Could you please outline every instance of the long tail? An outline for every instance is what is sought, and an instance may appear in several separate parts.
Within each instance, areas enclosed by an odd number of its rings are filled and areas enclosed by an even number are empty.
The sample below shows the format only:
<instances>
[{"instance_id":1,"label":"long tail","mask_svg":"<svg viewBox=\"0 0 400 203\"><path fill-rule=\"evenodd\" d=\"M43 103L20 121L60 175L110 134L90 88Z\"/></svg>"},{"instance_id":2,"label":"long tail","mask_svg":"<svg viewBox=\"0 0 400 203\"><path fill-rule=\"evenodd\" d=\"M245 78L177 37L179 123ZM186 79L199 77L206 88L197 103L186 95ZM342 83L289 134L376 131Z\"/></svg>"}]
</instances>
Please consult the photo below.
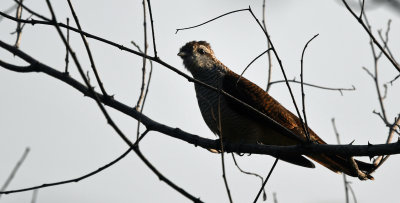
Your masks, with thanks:
<instances>
[{"instance_id":1,"label":"long tail","mask_svg":"<svg viewBox=\"0 0 400 203\"><path fill-rule=\"evenodd\" d=\"M309 157L320 164L326 167L334 172L338 173L342 172L350 176L356 177L360 178L358 173L352 165L349 159L339 156L334 155L334 156L322 154L317 154L319 155L310 155ZM370 174L375 168L376 167L372 164L367 163L357 160L355 160L358 166L358 169L365 174L367 179L373 180L374 179Z\"/></svg>"}]
</instances>

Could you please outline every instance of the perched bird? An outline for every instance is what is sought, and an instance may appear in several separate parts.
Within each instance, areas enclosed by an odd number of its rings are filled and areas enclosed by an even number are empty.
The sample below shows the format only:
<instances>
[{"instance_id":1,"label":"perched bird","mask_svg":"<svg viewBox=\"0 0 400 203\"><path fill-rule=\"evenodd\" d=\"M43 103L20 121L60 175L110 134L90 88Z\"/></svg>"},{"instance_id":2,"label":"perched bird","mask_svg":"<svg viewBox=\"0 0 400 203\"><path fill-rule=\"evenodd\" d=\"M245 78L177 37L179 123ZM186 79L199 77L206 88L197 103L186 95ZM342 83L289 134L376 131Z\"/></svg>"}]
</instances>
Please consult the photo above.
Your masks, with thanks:
<instances>
[{"instance_id":1,"label":"perched bird","mask_svg":"<svg viewBox=\"0 0 400 203\"><path fill-rule=\"evenodd\" d=\"M216 58L213 51L208 43L204 41L192 41L183 46L180 50L178 54L183 60L184 67L190 71L194 78L207 84L220 89L261 112L292 132L295 135L289 135L285 133L275 124L255 111L248 108L231 98L200 84L195 83L195 89L199 107L203 118L205 122L212 132L223 138L224 141L238 143L274 145L279 145L283 146L303 144L309 141L304 132L300 119L284 107L265 91L255 84L233 72ZM355 160L358 166L358 171L348 158L335 155L317 154L313 154L308 157L337 173L343 172L348 175L360 178L359 172L366 174L364 178L374 179L368 173L373 170L374 165ZM299 155L291 155L289 156L280 156L279 159L298 165L311 168L315 167L313 163L303 156ZM318 135L308 128L311 143L326 144Z\"/></svg>"}]
</instances>

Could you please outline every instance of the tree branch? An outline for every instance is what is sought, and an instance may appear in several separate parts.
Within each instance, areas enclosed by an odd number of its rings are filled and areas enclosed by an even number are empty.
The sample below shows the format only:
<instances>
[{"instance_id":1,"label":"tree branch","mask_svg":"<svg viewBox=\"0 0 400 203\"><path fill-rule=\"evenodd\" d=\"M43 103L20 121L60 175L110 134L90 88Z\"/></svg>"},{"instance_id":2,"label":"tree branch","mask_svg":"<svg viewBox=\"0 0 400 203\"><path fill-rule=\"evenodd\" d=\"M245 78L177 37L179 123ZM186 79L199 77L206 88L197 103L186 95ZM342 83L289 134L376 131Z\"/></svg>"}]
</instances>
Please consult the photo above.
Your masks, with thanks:
<instances>
[{"instance_id":1,"label":"tree branch","mask_svg":"<svg viewBox=\"0 0 400 203\"><path fill-rule=\"evenodd\" d=\"M353 85L352 88L337 88L327 87L316 85L309 83L303 82L303 86L304 85L312 87L326 90L339 91L341 95L343 95L343 91L352 91L356 90L356 89ZM286 81L284 80L279 80L268 83L271 84L268 86L272 86L274 84L285 83ZM294 79L290 80L288 80L289 83L294 83L301 84L301 81L298 81Z\"/></svg>"},{"instance_id":2,"label":"tree branch","mask_svg":"<svg viewBox=\"0 0 400 203\"><path fill-rule=\"evenodd\" d=\"M342 0L342 1L347 9L359 23L362 26L369 36L374 43L392 64L395 69L400 72L400 65L396 63L396 61L391 57L377 40L371 32L369 28L367 26L363 21L361 17L362 17L362 15L358 16L355 13L350 7L347 3L346 0Z\"/></svg>"},{"instance_id":3,"label":"tree branch","mask_svg":"<svg viewBox=\"0 0 400 203\"><path fill-rule=\"evenodd\" d=\"M24 152L22 156L14 167L12 171L3 185L0 190L1 191L6 190L8 186L11 182L15 176L23 162L24 162L31 148L27 147ZM0 192L0 198L3 193Z\"/></svg>"}]
</instances>

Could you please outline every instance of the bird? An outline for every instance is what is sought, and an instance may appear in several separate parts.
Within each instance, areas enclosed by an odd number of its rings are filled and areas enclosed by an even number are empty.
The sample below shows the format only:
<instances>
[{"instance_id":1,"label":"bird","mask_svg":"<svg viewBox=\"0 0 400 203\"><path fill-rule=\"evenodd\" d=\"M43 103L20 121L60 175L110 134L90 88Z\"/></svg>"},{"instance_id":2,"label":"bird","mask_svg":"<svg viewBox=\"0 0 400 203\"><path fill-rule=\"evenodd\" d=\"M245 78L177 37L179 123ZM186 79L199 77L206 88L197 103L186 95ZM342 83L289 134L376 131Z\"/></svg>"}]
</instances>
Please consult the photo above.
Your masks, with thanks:
<instances>
[{"instance_id":1,"label":"bird","mask_svg":"<svg viewBox=\"0 0 400 203\"><path fill-rule=\"evenodd\" d=\"M202 116L206 124L212 132L227 142L243 144L259 144L284 146L299 145L311 142L317 144L327 144L313 130L307 127L309 135L308 137L303 129L301 120L261 88L244 77L238 75L227 67L217 59L209 43L205 41L190 41L180 48L178 55L183 61L183 65L192 75L195 79L225 92L262 113L263 115L251 109L247 108L242 104L236 100L228 96L196 82L194 85L199 108ZM306 155L306 156L336 173L342 173L364 180L373 178L370 174L374 169L375 165L357 160L353 163L350 158L337 155L319 154ZM276 158L297 165L309 168L315 168L315 165L308 159L301 155L283 155ZM283 132L281 125L292 133L290 134ZM266 118L266 116L273 120L274 122Z\"/></svg>"}]
</instances>

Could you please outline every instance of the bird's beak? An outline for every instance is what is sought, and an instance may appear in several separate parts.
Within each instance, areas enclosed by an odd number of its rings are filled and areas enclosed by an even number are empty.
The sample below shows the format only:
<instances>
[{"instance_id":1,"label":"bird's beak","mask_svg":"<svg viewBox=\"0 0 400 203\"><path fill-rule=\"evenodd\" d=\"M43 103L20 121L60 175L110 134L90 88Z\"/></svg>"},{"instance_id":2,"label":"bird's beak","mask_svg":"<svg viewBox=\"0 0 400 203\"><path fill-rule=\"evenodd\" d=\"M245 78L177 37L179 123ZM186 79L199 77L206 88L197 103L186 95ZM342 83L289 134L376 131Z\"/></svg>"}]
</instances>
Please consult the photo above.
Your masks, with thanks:
<instances>
[{"instance_id":1,"label":"bird's beak","mask_svg":"<svg viewBox=\"0 0 400 203\"><path fill-rule=\"evenodd\" d=\"M186 52L180 51L177 55L181 57L182 58L186 56L188 54L184 53Z\"/></svg>"}]
</instances>

